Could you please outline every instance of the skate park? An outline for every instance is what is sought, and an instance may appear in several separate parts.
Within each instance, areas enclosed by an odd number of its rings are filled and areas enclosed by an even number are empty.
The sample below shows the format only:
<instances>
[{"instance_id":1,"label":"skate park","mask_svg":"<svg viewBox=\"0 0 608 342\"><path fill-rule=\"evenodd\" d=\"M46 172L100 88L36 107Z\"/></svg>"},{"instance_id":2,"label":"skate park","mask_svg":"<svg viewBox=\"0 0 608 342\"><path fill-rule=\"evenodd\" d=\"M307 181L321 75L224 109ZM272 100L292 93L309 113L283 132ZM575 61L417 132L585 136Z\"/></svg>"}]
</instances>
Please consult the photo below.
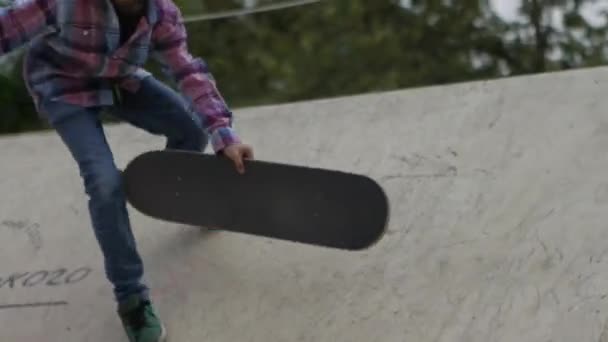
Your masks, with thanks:
<instances>
[{"instance_id":1,"label":"skate park","mask_svg":"<svg viewBox=\"0 0 608 342\"><path fill-rule=\"evenodd\" d=\"M256 159L340 170L368 175L381 183L390 200L391 220L384 238L368 250L351 252L205 229L159 221L130 210L152 295L172 341L301 341L466 342L608 341L608 175L608 115L608 69L603 67L499 79L235 109L237 129L256 149ZM103 270L101 255L95 241L78 172L59 138L51 131L0 136L0 242L0 341L125 341ZM140 153L163 147L164 139L118 123L105 128L118 165L123 166Z\"/></svg>"}]
</instances>

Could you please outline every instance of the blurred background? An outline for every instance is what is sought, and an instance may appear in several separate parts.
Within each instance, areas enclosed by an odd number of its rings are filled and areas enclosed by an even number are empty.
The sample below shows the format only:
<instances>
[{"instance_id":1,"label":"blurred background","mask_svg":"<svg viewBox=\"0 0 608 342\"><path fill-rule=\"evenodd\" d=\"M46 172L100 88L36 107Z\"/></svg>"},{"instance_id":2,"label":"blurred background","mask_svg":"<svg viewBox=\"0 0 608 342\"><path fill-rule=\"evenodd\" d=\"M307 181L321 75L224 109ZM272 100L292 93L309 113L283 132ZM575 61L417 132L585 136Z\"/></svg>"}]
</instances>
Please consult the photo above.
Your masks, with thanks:
<instances>
[{"instance_id":1,"label":"blurred background","mask_svg":"<svg viewBox=\"0 0 608 342\"><path fill-rule=\"evenodd\" d=\"M207 61L222 93L232 108L279 103L467 81L505 77L603 65L608 60L607 37L608 0L323 0L319 1L257 0L176 0L187 20L191 52ZM38 117L23 84L21 72L22 49L0 59L0 134L15 133L46 128ZM162 78L155 63L150 63L149 69ZM0 1L0 6L9 6L13 1Z\"/></svg>"}]
</instances>

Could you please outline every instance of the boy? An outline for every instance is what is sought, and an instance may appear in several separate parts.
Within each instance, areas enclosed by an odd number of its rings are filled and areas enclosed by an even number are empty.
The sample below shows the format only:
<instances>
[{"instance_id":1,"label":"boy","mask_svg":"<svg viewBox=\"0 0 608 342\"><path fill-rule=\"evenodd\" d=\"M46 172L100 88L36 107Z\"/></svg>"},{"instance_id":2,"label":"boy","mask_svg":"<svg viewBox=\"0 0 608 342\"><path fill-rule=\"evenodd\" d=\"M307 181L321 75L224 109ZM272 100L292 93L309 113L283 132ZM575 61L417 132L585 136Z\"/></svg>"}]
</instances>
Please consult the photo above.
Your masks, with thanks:
<instances>
[{"instance_id":1,"label":"boy","mask_svg":"<svg viewBox=\"0 0 608 342\"><path fill-rule=\"evenodd\" d=\"M30 48L25 58L24 75L28 89L39 112L57 132L77 163L87 195L93 230L103 254L106 276L112 285L120 318L131 342L163 342L167 334L152 306L146 285L142 283L143 265L132 233L121 182L121 173L115 165L99 119L100 111L107 110L129 123L148 132L166 136L168 149L203 151L209 139L215 153L231 159L239 173L244 173L243 160L253 158L252 147L242 144L232 128L232 115L218 91L203 61L192 57L187 50L186 33L179 9L171 0L27 0L6 9L0 16L0 53L6 53L29 42ZM181 94L162 84L142 68L149 55L164 65L174 78Z\"/></svg>"}]
</instances>

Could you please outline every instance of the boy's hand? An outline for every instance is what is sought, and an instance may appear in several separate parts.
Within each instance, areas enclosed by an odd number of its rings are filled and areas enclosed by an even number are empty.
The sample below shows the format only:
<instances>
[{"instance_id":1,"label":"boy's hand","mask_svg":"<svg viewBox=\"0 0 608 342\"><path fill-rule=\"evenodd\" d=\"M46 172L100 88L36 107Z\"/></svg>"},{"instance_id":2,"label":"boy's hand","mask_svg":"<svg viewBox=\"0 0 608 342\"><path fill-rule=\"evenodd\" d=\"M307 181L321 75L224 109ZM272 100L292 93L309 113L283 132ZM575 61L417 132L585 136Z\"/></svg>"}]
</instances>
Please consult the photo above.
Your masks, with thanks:
<instances>
[{"instance_id":1,"label":"boy's hand","mask_svg":"<svg viewBox=\"0 0 608 342\"><path fill-rule=\"evenodd\" d=\"M245 172L244 161L246 159L253 159L253 150L250 146L243 144L239 143L235 144L229 146L224 149L223 154L234 162L236 168L239 173L242 174Z\"/></svg>"}]
</instances>

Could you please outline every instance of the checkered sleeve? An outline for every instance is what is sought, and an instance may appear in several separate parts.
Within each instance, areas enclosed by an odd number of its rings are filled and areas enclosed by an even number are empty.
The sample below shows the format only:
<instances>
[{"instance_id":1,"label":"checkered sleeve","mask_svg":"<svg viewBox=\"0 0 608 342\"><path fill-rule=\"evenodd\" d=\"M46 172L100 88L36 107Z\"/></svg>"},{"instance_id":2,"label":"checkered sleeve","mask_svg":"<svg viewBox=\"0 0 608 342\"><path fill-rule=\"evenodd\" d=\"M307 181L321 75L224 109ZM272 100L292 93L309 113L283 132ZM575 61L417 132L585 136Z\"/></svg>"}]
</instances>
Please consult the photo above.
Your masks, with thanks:
<instances>
[{"instance_id":1,"label":"checkered sleeve","mask_svg":"<svg viewBox=\"0 0 608 342\"><path fill-rule=\"evenodd\" d=\"M55 24L56 12L56 2L53 0L28 0L21 1L9 7L0 8L0 54L6 54L18 48L26 43L40 33L49 26Z\"/></svg>"},{"instance_id":2,"label":"checkered sleeve","mask_svg":"<svg viewBox=\"0 0 608 342\"><path fill-rule=\"evenodd\" d=\"M180 90L184 94L192 101L195 109L201 117L203 122L203 128L209 133L211 145L216 153L222 150L229 145L240 142L238 137L232 127L233 116L217 88L215 82L205 62L199 58L195 58L189 53L187 45L187 33L182 21L181 13L177 7L172 6L163 16L153 31L153 56L170 71Z\"/></svg>"}]
</instances>

